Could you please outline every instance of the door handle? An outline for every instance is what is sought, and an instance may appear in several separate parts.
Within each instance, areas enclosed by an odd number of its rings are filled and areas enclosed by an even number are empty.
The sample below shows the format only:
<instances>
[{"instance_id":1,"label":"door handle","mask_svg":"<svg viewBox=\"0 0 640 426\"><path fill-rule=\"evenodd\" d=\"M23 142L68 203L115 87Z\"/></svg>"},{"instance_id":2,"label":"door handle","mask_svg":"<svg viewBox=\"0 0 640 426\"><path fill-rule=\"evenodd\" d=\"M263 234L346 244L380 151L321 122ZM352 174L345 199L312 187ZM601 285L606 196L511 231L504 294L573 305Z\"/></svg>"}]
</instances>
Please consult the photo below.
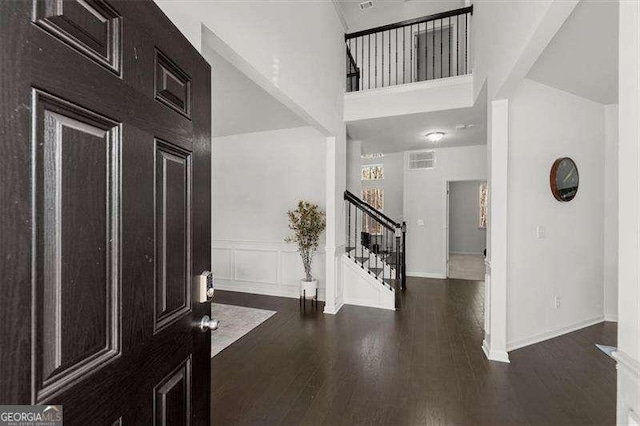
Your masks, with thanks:
<instances>
[{"instance_id":1,"label":"door handle","mask_svg":"<svg viewBox=\"0 0 640 426\"><path fill-rule=\"evenodd\" d=\"M204 315L199 324L200 330L205 333L208 329L213 331L219 328L219 321L215 319L211 319L208 315Z\"/></svg>"}]
</instances>

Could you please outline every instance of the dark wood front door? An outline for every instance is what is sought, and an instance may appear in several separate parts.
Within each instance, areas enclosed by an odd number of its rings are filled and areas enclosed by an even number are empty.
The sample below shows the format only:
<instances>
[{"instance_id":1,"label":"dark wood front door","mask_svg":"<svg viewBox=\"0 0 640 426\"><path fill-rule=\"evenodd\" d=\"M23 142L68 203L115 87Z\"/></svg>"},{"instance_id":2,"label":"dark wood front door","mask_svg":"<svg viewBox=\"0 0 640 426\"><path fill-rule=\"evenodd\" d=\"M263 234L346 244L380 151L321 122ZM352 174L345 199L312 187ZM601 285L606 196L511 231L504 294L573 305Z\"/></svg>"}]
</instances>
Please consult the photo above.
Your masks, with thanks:
<instances>
[{"instance_id":1,"label":"dark wood front door","mask_svg":"<svg viewBox=\"0 0 640 426\"><path fill-rule=\"evenodd\" d=\"M190 425L209 424L210 332L201 332L197 324L209 311L209 303L198 303L197 275L210 268L210 67L152 1L55 0L31 1L0 1L0 113L0 404L63 404L65 425Z\"/></svg>"}]
</instances>

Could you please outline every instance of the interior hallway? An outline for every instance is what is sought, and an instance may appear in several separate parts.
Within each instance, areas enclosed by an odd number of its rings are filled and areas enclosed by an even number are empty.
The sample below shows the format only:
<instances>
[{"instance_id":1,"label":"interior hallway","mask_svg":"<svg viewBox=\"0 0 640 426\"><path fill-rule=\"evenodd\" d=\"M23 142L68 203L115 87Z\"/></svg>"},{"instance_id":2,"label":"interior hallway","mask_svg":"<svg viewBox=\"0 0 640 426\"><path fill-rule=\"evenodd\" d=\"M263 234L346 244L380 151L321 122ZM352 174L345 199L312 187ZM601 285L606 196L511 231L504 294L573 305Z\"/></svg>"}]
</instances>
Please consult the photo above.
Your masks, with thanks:
<instances>
[{"instance_id":1,"label":"interior hallway","mask_svg":"<svg viewBox=\"0 0 640 426\"><path fill-rule=\"evenodd\" d=\"M278 311L275 315L212 359L212 416L214 424L384 424L388 425L417 424L467 425L490 424L531 424L558 425L615 424L616 371L615 362L597 349L594 343L616 346L616 323L604 323L510 353L511 364L488 362L481 350L483 313L483 282L409 278L401 312L394 312L345 305L337 316L323 315L321 306L317 312L301 316L298 300L220 291L214 297L215 302L249 306Z\"/></svg>"}]
</instances>

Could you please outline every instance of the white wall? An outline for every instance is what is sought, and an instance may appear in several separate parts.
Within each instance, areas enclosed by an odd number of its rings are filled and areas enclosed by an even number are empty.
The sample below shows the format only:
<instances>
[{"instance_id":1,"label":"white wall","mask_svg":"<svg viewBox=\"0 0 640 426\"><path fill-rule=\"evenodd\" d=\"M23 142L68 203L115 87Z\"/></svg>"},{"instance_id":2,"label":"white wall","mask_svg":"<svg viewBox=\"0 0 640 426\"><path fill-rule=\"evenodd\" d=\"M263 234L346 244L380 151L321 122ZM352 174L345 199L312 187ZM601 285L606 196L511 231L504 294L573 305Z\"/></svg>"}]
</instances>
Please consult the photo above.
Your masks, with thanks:
<instances>
[{"instance_id":1,"label":"white wall","mask_svg":"<svg viewBox=\"0 0 640 426\"><path fill-rule=\"evenodd\" d=\"M521 55L523 50L552 4L554 0L528 0L515 2L487 0L475 0L473 22L471 29L472 35L470 41L474 59L475 94L480 93L485 80L489 80L488 92L489 100L493 100L496 93L505 81Z\"/></svg>"},{"instance_id":2,"label":"white wall","mask_svg":"<svg viewBox=\"0 0 640 426\"><path fill-rule=\"evenodd\" d=\"M360 141L351 140L347 142L347 189L354 194L359 196L362 187L361 182L361 168L362 142Z\"/></svg>"},{"instance_id":3,"label":"white wall","mask_svg":"<svg viewBox=\"0 0 640 426\"><path fill-rule=\"evenodd\" d=\"M344 95L344 120L348 122L367 119L387 117L463 108L469 108L474 106L474 99L473 95L474 81L473 76L468 75L388 87L358 92L351 92Z\"/></svg>"},{"instance_id":4,"label":"white wall","mask_svg":"<svg viewBox=\"0 0 640 426\"><path fill-rule=\"evenodd\" d=\"M640 422L640 261L640 179L640 3L622 1L620 5L619 76L619 194L625 194L619 198L619 273L618 316L617 384L618 388L617 403L617 424L630 424L630 413L635 412L635 423Z\"/></svg>"},{"instance_id":5,"label":"white wall","mask_svg":"<svg viewBox=\"0 0 640 426\"><path fill-rule=\"evenodd\" d=\"M480 208L479 201L479 189L482 182L478 181L459 181L455 182L450 182L449 191L449 253L482 254L486 247L486 229L479 227Z\"/></svg>"},{"instance_id":6,"label":"white wall","mask_svg":"<svg viewBox=\"0 0 640 426\"><path fill-rule=\"evenodd\" d=\"M596 103L526 79L510 101L509 168L508 312L507 347L511 349L551 335L602 320L603 316L604 244L604 149L605 143L604 106ZM580 177L580 186L574 201L563 203L556 201L549 188L549 171L555 159L564 156L572 157L578 166ZM537 226L544 227L544 239L537 239ZM560 297L560 308L555 308L555 296Z\"/></svg>"},{"instance_id":7,"label":"white wall","mask_svg":"<svg viewBox=\"0 0 640 426\"><path fill-rule=\"evenodd\" d=\"M435 149L436 167L431 170L404 171L404 217L407 223L407 275L441 278L446 278L446 180L487 180L487 165L485 159L487 158L486 145ZM423 221L424 225L419 225L417 221ZM405 152L405 165L407 161Z\"/></svg>"},{"instance_id":8,"label":"white wall","mask_svg":"<svg viewBox=\"0 0 640 426\"><path fill-rule=\"evenodd\" d=\"M222 289L286 296L298 297L299 279L304 275L300 258L293 245L284 243L284 238L289 235L286 214L287 210L295 207L299 199L311 201L325 208L325 138L311 127L289 129L254 133L215 138L213 150L214 172L213 178L214 250L214 270L217 275L218 287ZM314 261L313 270L314 277L320 278L320 287L325 288L323 241Z\"/></svg>"},{"instance_id":9,"label":"white wall","mask_svg":"<svg viewBox=\"0 0 640 426\"><path fill-rule=\"evenodd\" d=\"M181 1L169 0L154 0L197 49L201 49L202 24L219 39L222 46L230 50L242 63L238 63L225 52L217 51L248 75L267 90L288 106L296 106L299 112L305 113L330 133L337 134L340 130L345 79L344 29L332 2L283 2L274 0L245 2L241 1L215 0L205 2L190 0Z\"/></svg>"},{"instance_id":10,"label":"white wall","mask_svg":"<svg viewBox=\"0 0 640 426\"><path fill-rule=\"evenodd\" d=\"M617 321L618 313L618 105L606 105L605 110L605 148L604 159L605 163L604 178L604 305L605 320Z\"/></svg>"}]
</instances>

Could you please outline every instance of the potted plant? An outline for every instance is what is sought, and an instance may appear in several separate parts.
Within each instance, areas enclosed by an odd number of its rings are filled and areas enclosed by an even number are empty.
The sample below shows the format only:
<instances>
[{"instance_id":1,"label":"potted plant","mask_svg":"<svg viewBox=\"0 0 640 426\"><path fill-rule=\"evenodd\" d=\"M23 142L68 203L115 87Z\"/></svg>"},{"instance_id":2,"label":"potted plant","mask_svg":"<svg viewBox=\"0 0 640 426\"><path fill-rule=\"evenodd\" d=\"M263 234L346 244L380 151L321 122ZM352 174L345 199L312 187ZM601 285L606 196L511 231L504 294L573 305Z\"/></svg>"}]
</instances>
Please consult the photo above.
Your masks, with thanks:
<instances>
[{"instance_id":1,"label":"potted plant","mask_svg":"<svg viewBox=\"0 0 640 426\"><path fill-rule=\"evenodd\" d=\"M293 233L284 240L289 243L295 243L302 260L305 273L305 278L301 280L301 287L300 291L301 295L305 294L308 297L312 297L316 294L318 286L318 281L312 277L311 270L313 257L314 253L318 247L320 237L325 228L325 213L320 209L318 205L306 201L300 200L296 208L287 212L289 228Z\"/></svg>"}]
</instances>

